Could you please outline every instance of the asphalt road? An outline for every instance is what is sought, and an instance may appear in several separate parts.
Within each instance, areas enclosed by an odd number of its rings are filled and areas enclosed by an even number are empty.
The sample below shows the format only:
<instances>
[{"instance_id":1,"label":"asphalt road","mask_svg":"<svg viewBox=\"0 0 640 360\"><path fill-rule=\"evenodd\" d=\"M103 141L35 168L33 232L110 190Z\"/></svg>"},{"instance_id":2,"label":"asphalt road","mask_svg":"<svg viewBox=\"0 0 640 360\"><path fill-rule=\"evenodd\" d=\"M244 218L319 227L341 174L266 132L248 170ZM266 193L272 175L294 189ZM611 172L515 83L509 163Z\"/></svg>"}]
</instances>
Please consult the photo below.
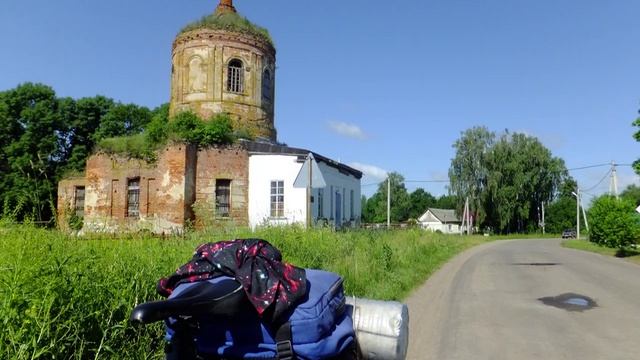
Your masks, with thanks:
<instances>
[{"instance_id":1,"label":"asphalt road","mask_svg":"<svg viewBox=\"0 0 640 360\"><path fill-rule=\"evenodd\" d=\"M408 359L475 359L528 359L629 360L640 359L640 266L617 259L580 251L562 248L559 240L515 240L489 243L463 253L442 268L408 299L410 314L410 335ZM563 299L556 297L567 294Z\"/></svg>"}]
</instances>

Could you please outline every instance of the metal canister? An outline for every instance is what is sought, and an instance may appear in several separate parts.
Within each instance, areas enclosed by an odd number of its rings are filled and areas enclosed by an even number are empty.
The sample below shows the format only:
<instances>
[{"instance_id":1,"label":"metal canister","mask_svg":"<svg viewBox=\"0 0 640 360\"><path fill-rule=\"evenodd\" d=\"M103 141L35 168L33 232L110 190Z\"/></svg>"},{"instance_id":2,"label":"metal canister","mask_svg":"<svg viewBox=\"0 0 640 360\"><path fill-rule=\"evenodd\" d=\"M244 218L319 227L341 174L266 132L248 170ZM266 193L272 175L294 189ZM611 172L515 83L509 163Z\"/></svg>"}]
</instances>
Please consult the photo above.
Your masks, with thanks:
<instances>
[{"instance_id":1,"label":"metal canister","mask_svg":"<svg viewBox=\"0 0 640 360\"><path fill-rule=\"evenodd\" d=\"M393 301L384 301L347 297L347 309L352 317L357 340L364 359L373 360L405 360L407 351L409 334L408 326L409 320L408 305Z\"/></svg>"}]
</instances>

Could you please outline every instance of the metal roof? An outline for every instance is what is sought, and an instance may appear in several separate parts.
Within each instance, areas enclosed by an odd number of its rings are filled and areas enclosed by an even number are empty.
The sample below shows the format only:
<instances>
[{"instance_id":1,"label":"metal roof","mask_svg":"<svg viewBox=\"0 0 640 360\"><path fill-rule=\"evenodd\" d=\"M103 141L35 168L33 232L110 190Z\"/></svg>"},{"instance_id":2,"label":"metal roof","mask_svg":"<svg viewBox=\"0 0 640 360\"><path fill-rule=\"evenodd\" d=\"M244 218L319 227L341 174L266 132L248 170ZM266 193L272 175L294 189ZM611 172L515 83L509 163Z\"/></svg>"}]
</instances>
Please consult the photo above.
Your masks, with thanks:
<instances>
[{"instance_id":1,"label":"metal roof","mask_svg":"<svg viewBox=\"0 0 640 360\"><path fill-rule=\"evenodd\" d=\"M258 155L256 154L287 155L295 155L303 159L310 153L312 153L316 161L324 163L336 169L342 173L356 177L357 179L361 179L363 175L362 172L351 167L331 159L309 150L291 147L271 142L263 141L251 141L242 139L238 142L251 154Z\"/></svg>"},{"instance_id":2,"label":"metal roof","mask_svg":"<svg viewBox=\"0 0 640 360\"><path fill-rule=\"evenodd\" d=\"M427 211L431 212L435 217L443 223L456 223L460 222L460 221L455 212L455 210L449 209L444 209L428 208Z\"/></svg>"}]
</instances>

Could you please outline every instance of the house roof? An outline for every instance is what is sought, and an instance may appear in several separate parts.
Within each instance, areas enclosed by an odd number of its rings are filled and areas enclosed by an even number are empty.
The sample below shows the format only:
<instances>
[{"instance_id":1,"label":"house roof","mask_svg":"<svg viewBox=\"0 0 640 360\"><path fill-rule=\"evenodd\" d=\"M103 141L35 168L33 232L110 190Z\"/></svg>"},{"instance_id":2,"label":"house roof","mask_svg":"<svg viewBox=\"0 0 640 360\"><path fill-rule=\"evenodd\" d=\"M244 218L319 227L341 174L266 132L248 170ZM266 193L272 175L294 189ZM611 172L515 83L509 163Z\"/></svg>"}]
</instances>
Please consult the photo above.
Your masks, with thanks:
<instances>
[{"instance_id":1,"label":"house roof","mask_svg":"<svg viewBox=\"0 0 640 360\"><path fill-rule=\"evenodd\" d=\"M443 223L456 223L460 222L460 221L455 212L455 210L449 209L445 209L429 208L428 207L427 212L432 212L430 213Z\"/></svg>"},{"instance_id":2,"label":"house roof","mask_svg":"<svg viewBox=\"0 0 640 360\"><path fill-rule=\"evenodd\" d=\"M335 168L340 172L347 175L351 175L358 179L362 178L363 174L362 172L349 166L326 157L312 151L300 148L296 148L265 141L252 141L241 139L239 141L246 150L251 154L288 155L296 155L302 160L306 158L309 153L312 153L316 161L324 163L331 167Z\"/></svg>"}]
</instances>

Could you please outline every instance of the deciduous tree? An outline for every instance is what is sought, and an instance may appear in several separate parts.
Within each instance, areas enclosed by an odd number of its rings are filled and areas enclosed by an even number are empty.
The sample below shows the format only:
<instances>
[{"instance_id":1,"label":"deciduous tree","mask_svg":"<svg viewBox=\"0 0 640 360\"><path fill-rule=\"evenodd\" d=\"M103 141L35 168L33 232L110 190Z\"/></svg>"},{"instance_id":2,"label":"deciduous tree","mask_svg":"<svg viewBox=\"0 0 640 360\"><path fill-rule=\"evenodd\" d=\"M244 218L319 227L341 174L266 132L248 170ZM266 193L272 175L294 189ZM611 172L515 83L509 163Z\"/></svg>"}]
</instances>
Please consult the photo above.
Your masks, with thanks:
<instances>
[{"instance_id":1,"label":"deciduous tree","mask_svg":"<svg viewBox=\"0 0 640 360\"><path fill-rule=\"evenodd\" d=\"M449 170L450 187L450 191L455 197L457 201L456 206L458 213L462 211L465 200L469 197L471 213L476 214L477 221L482 222L484 221L486 214L483 204L483 197L487 184L487 179L488 171L486 158L495 141L495 133L490 131L485 127L474 127L463 132L460 138L454 143L455 155L451 162L451 166Z\"/></svg>"}]
</instances>

